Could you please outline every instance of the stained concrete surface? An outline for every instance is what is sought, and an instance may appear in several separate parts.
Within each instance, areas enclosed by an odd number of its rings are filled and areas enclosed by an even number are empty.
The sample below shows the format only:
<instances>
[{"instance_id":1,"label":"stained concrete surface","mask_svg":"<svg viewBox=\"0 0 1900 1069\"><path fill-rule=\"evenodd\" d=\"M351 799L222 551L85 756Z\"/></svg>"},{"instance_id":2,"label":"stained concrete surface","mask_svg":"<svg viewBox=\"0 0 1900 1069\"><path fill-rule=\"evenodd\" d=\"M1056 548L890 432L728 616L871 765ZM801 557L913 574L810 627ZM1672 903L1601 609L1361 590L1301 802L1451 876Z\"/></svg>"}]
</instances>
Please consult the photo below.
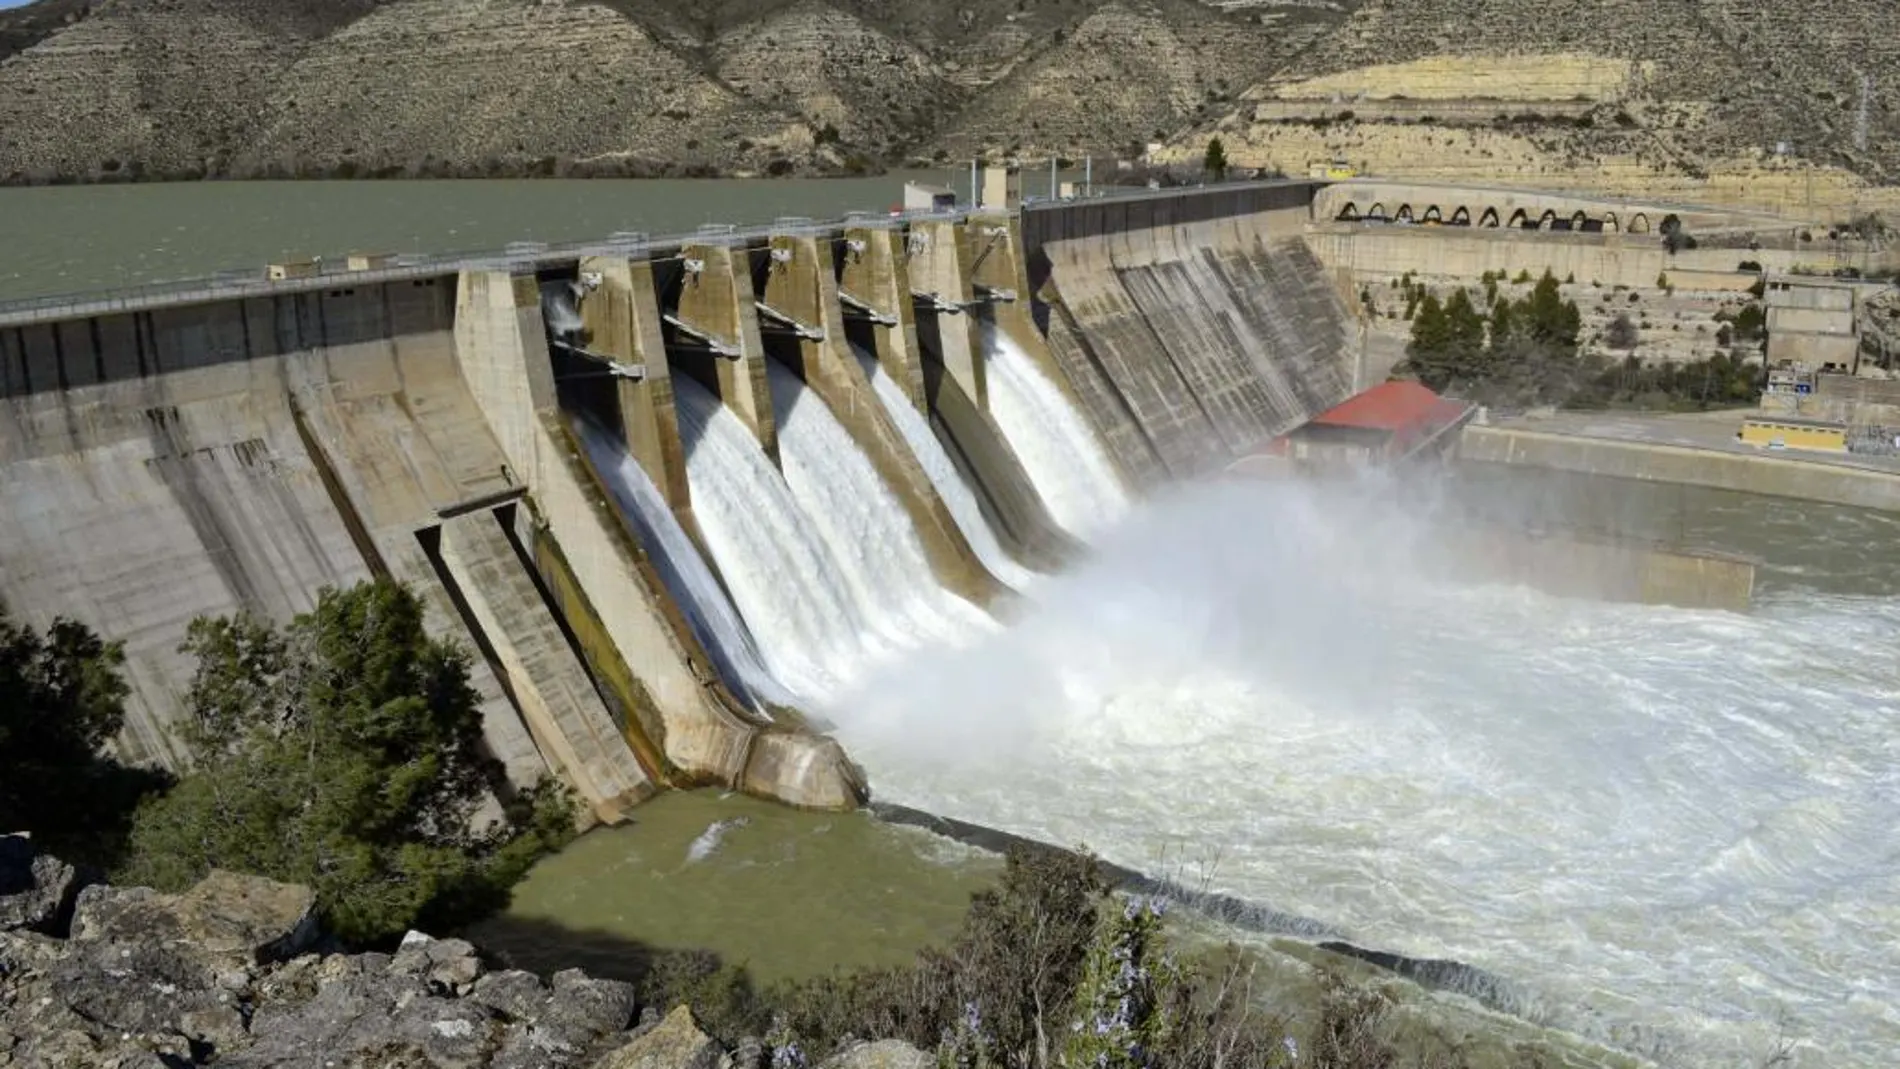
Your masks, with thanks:
<instances>
[{"instance_id":1,"label":"stained concrete surface","mask_svg":"<svg viewBox=\"0 0 1900 1069\"><path fill-rule=\"evenodd\" d=\"M445 520L440 530L440 557L512 683L516 701L543 755L565 773L565 778L602 821L614 822L655 789L596 692L584 668L541 597L517 547L494 512L482 509Z\"/></svg>"},{"instance_id":2,"label":"stained concrete surface","mask_svg":"<svg viewBox=\"0 0 1900 1069\"><path fill-rule=\"evenodd\" d=\"M1350 395L1356 344L1349 319L1324 270L1285 220L1270 212L1057 241L1044 247L1052 283L1051 350L1126 471L1152 470L1139 440L1169 476L1201 474Z\"/></svg>"}]
</instances>

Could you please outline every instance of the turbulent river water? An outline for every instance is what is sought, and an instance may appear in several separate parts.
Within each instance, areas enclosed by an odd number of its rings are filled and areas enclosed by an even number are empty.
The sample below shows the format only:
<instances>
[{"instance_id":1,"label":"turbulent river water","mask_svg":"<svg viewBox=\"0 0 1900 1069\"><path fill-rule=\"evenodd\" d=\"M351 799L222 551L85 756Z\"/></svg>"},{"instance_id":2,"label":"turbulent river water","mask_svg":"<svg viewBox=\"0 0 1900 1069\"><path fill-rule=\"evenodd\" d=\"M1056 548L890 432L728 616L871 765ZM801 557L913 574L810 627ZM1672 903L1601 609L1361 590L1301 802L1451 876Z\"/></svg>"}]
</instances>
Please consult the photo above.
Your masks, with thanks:
<instances>
[{"instance_id":1,"label":"turbulent river water","mask_svg":"<svg viewBox=\"0 0 1900 1069\"><path fill-rule=\"evenodd\" d=\"M1780 503L1630 507L1622 518L1660 517L1713 539L1805 518L1794 540L1765 539L1779 556L1750 615L1556 599L1513 587L1449 586L1418 574L1415 551L1433 536L1381 486L1326 490L1226 483L1179 490L1099 534L1089 562L1038 587L1035 607L1008 632L887 665L829 712L883 798L1061 843L1083 842L1134 867L1205 865L1212 887L1332 923L1366 946L1468 962L1505 978L1520 1014L1671 1065L1760 1065L1782 1031L1801 1040L1792 1065L1877 1066L1900 1048L1900 739L1900 601L1895 600L1900 523L1889 517ZM1838 562L1862 574L1851 583L1812 581Z\"/></svg>"}]
</instances>

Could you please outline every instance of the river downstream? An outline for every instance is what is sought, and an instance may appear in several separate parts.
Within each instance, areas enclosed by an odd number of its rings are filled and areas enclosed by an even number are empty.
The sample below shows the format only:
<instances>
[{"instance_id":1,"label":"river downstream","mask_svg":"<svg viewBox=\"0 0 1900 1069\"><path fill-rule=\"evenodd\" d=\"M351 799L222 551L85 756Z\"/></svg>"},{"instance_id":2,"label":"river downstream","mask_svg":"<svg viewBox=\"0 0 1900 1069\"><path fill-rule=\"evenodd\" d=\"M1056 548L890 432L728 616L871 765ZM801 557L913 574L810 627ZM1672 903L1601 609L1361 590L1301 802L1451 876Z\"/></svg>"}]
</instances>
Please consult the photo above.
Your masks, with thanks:
<instances>
[{"instance_id":1,"label":"river downstream","mask_svg":"<svg viewBox=\"0 0 1900 1069\"><path fill-rule=\"evenodd\" d=\"M1513 587L1452 587L1419 577L1408 562L1422 532L1373 496L1228 487L1195 489L1142 509L1102 537L1091 562L1038 588L1036 608L1010 630L962 649L898 662L830 711L883 799L1057 843L1085 843L1131 868L1165 872L1336 926L1360 946L1467 962L1505 980L1513 1014L1661 1065L1758 1065L1787 1030L1796 1067L1878 1066L1900 1040L1900 864L1889 831L1900 819L1900 673L1890 652L1900 640L1900 526L1891 516L1703 491L1650 488L1477 470L1455 492L1562 520L1614 521L1626 533L1754 556L1765 564L1751 615L1564 600ZM680 892L685 853L725 816L701 799L656 819L678 823L656 856L592 835L526 884L515 914L629 934L665 932L725 948L781 977L884 956L946 933L980 868L862 832L817 850L814 828L780 829L769 895L736 876ZM918 912L900 931L882 906L833 907L862 893Z\"/></svg>"}]
</instances>

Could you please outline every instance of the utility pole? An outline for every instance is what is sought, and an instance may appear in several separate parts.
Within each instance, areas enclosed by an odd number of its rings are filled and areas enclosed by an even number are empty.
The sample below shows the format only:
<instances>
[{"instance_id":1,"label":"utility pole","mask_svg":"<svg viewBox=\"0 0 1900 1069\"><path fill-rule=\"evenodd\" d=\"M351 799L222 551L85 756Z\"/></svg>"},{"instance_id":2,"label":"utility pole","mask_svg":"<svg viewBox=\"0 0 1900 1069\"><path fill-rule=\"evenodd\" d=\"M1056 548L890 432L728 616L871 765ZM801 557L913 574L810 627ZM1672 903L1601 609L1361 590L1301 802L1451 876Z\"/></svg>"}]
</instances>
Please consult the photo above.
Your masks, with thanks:
<instances>
[{"instance_id":1,"label":"utility pole","mask_svg":"<svg viewBox=\"0 0 1900 1069\"><path fill-rule=\"evenodd\" d=\"M1058 158L1053 155L1050 159L1049 198L1052 202L1057 199L1058 189Z\"/></svg>"}]
</instances>

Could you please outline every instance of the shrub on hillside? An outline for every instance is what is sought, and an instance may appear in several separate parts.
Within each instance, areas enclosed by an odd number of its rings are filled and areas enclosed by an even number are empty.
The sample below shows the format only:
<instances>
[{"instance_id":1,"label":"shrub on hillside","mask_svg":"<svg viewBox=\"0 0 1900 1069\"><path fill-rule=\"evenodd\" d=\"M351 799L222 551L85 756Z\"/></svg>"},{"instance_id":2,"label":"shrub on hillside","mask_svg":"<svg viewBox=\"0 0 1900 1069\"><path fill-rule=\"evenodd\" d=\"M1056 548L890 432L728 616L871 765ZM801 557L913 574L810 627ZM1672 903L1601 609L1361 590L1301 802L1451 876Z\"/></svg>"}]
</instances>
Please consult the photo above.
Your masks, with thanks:
<instances>
[{"instance_id":1,"label":"shrub on hillside","mask_svg":"<svg viewBox=\"0 0 1900 1069\"><path fill-rule=\"evenodd\" d=\"M194 621L185 648L199 659L186 699L183 734L197 765L172 791L139 807L132 830L131 854L117 882L182 890L215 866L313 887L325 929L354 944L387 940L414 926L443 931L492 910L535 859L565 843L573 833L573 807L564 790L547 783L510 799L504 825L472 831L471 815L486 790L501 783L499 767L482 749L481 716L464 652L427 634L419 599L399 584L381 581L321 593L317 607L283 629L246 616Z\"/></svg>"}]
</instances>

